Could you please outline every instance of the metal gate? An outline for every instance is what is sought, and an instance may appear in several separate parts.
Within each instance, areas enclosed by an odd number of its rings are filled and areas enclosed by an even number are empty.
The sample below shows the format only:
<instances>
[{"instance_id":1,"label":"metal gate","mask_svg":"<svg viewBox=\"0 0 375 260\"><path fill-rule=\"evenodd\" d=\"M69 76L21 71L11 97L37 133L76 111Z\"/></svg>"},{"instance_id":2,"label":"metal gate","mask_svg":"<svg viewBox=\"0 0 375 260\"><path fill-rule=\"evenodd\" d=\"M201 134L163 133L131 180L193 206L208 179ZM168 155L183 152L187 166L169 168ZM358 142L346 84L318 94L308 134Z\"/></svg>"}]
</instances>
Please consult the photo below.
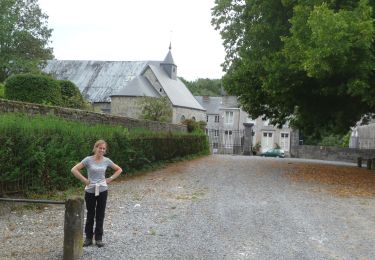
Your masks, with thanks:
<instances>
[{"instance_id":1,"label":"metal gate","mask_svg":"<svg viewBox=\"0 0 375 260\"><path fill-rule=\"evenodd\" d=\"M206 133L209 138L209 143L210 149L212 154L243 154L244 142L244 130L232 130L206 129Z\"/></svg>"}]
</instances>

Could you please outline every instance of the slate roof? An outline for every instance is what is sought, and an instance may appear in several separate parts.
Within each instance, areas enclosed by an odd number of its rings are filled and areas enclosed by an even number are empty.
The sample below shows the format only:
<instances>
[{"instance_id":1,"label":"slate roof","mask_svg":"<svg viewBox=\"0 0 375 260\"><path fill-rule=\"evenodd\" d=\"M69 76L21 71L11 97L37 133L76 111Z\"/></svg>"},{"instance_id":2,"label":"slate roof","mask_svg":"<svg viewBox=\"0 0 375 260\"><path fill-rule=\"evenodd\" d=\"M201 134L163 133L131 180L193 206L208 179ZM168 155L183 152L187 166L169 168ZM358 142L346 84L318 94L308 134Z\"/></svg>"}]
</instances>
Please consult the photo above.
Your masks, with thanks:
<instances>
[{"instance_id":1,"label":"slate roof","mask_svg":"<svg viewBox=\"0 0 375 260\"><path fill-rule=\"evenodd\" d=\"M161 97L161 96L145 77L141 76L137 76L124 87L119 91L112 95L111 96L111 97L116 96L142 96L157 97Z\"/></svg>"},{"instance_id":2,"label":"slate roof","mask_svg":"<svg viewBox=\"0 0 375 260\"><path fill-rule=\"evenodd\" d=\"M208 96L210 97L200 96L194 96L195 99L199 102L202 107L206 109L206 113L209 114L219 114L219 109L221 108L222 104L222 97L216 97Z\"/></svg>"},{"instance_id":3,"label":"slate roof","mask_svg":"<svg viewBox=\"0 0 375 260\"><path fill-rule=\"evenodd\" d=\"M219 114L219 111L222 110L228 109L239 108L239 104L237 98L234 96L219 96L215 97L211 96L194 96L195 99L199 102L202 107L206 109L208 115L209 114Z\"/></svg>"},{"instance_id":4,"label":"slate roof","mask_svg":"<svg viewBox=\"0 0 375 260\"><path fill-rule=\"evenodd\" d=\"M133 79L142 72L147 64L160 64L160 62L154 61L90 61L68 60L50 60L42 71L51 74L58 79L69 80L76 84L85 98L92 102L110 102L110 96L124 87Z\"/></svg>"}]
</instances>

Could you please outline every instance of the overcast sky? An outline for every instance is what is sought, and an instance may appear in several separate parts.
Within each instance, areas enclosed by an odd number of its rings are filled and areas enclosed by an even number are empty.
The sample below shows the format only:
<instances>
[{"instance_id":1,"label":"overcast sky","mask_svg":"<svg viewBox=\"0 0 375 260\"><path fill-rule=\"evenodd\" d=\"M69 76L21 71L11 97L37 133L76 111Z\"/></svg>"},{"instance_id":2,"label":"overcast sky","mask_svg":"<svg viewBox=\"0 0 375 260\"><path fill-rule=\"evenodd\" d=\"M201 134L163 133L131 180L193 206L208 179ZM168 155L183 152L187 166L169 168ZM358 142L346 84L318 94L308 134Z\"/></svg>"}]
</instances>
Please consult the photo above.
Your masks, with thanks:
<instances>
[{"instance_id":1,"label":"overcast sky","mask_svg":"<svg viewBox=\"0 0 375 260\"><path fill-rule=\"evenodd\" d=\"M220 78L223 74L220 64L223 63L225 54L219 32L214 30L211 24L211 9L214 5L214 0L39 0L39 6L49 17L48 21L49 27L53 29L52 42L55 58L63 60L120 60L124 61L145 60L163 60L167 54L170 41L172 42L172 54L175 62L178 67L178 75L188 80L194 80L198 78Z\"/></svg>"}]
</instances>

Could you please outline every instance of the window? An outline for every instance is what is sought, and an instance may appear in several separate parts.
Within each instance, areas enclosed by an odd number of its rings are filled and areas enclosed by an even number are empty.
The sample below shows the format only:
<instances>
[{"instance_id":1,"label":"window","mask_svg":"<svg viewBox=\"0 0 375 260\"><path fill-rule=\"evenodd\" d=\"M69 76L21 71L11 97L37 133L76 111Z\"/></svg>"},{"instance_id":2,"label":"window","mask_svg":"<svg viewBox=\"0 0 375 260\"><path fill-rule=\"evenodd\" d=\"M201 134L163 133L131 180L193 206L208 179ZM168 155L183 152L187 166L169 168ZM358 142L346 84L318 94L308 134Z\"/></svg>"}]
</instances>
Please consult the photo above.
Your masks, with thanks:
<instances>
[{"instance_id":1,"label":"window","mask_svg":"<svg viewBox=\"0 0 375 260\"><path fill-rule=\"evenodd\" d=\"M229 124L227 125L233 124L233 111L226 111L225 114L225 124Z\"/></svg>"},{"instance_id":2,"label":"window","mask_svg":"<svg viewBox=\"0 0 375 260\"><path fill-rule=\"evenodd\" d=\"M220 116L219 115L215 115L215 123L218 123L220 118Z\"/></svg>"},{"instance_id":3,"label":"window","mask_svg":"<svg viewBox=\"0 0 375 260\"><path fill-rule=\"evenodd\" d=\"M213 148L216 149L218 148L218 143L213 143Z\"/></svg>"},{"instance_id":4,"label":"window","mask_svg":"<svg viewBox=\"0 0 375 260\"><path fill-rule=\"evenodd\" d=\"M161 87L160 90L161 93L163 91Z\"/></svg>"},{"instance_id":5,"label":"window","mask_svg":"<svg viewBox=\"0 0 375 260\"><path fill-rule=\"evenodd\" d=\"M193 115L192 120L195 121L196 121L196 119Z\"/></svg>"},{"instance_id":6,"label":"window","mask_svg":"<svg viewBox=\"0 0 375 260\"><path fill-rule=\"evenodd\" d=\"M219 136L219 130L214 130L214 136L217 136L215 137Z\"/></svg>"},{"instance_id":7,"label":"window","mask_svg":"<svg viewBox=\"0 0 375 260\"><path fill-rule=\"evenodd\" d=\"M209 120L209 116L207 114L206 116L206 122L210 121Z\"/></svg>"},{"instance_id":8,"label":"window","mask_svg":"<svg viewBox=\"0 0 375 260\"><path fill-rule=\"evenodd\" d=\"M185 121L185 116L183 114L180 119L180 123L181 122Z\"/></svg>"}]
</instances>

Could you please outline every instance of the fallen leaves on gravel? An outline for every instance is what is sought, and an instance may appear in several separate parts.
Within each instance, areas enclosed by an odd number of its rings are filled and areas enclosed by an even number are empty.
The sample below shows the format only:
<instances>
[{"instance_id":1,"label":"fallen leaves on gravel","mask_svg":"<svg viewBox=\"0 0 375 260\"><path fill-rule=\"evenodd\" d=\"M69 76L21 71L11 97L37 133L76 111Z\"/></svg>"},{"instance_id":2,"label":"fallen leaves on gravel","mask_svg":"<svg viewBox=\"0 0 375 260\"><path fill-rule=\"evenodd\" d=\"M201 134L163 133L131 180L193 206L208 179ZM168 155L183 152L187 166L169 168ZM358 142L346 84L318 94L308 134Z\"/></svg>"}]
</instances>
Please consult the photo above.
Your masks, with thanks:
<instances>
[{"instance_id":1,"label":"fallen leaves on gravel","mask_svg":"<svg viewBox=\"0 0 375 260\"><path fill-rule=\"evenodd\" d=\"M276 167L285 169L285 175L294 182L304 182L325 185L321 188L327 188L327 191L335 195L349 197L355 196L366 197L375 197L375 170L368 170L364 168L345 166L301 163L290 163L284 164L274 165ZM321 191L320 187L319 189L313 189L316 191Z\"/></svg>"}]
</instances>

